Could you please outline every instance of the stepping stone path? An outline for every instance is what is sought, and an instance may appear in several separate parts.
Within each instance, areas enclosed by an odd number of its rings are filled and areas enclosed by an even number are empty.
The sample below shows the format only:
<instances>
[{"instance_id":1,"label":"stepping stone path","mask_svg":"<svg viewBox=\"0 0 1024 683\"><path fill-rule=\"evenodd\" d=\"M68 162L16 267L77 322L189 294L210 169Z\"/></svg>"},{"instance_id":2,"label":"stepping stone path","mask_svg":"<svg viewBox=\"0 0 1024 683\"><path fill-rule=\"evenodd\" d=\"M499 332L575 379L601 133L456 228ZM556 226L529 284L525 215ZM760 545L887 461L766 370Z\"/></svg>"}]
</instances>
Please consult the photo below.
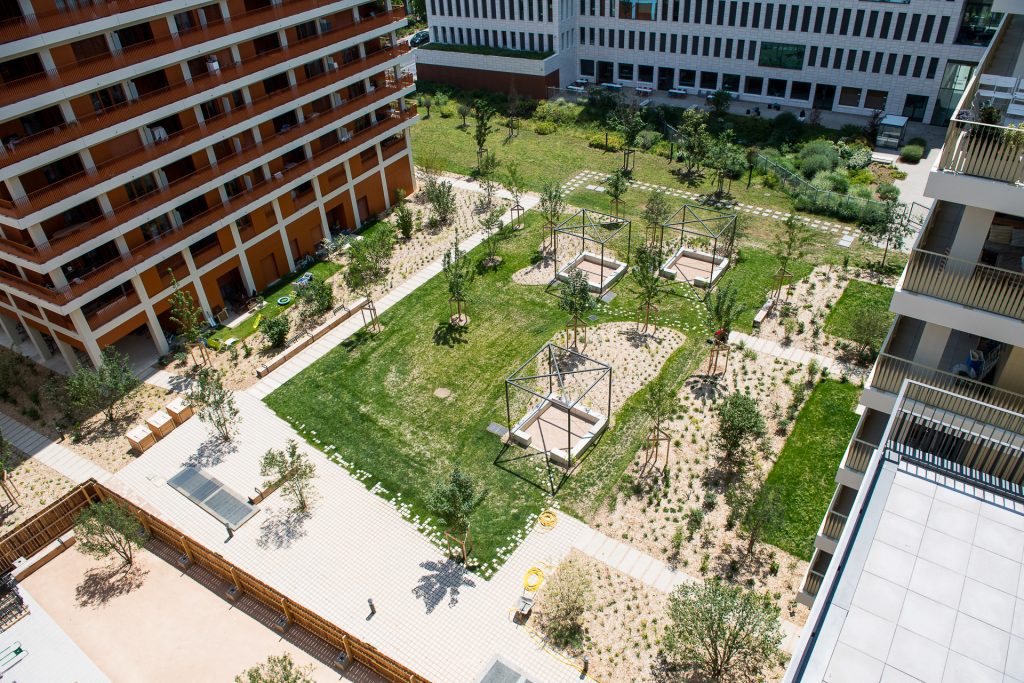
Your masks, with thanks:
<instances>
[{"instance_id":1,"label":"stepping stone path","mask_svg":"<svg viewBox=\"0 0 1024 683\"><path fill-rule=\"evenodd\" d=\"M815 218L805 218L806 222L813 228L840 236L838 243L840 247L849 248L860 233L858 229L848 226ZM589 191L604 192L605 188L599 184L607 179L607 174L591 171L582 171L567 181L563 186L563 190L568 194L581 188ZM717 208L732 209L753 215L763 216L783 221L789 218L791 214L768 208L740 203L731 204L726 203L718 204ZM670 197L698 201L701 197L696 193L685 190L657 185L632 179L630 186L649 191L660 190ZM714 203L705 205L712 207L717 207Z\"/></svg>"}]
</instances>

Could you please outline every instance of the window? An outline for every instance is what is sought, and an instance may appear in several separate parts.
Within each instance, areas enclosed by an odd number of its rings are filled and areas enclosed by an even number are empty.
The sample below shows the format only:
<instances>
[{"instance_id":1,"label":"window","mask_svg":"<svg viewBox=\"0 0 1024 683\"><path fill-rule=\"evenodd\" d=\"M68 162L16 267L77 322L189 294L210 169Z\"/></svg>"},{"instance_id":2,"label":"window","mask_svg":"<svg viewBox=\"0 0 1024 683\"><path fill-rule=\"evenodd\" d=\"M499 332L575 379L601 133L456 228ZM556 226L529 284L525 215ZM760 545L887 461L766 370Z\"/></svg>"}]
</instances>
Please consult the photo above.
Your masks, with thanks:
<instances>
[{"instance_id":1,"label":"window","mask_svg":"<svg viewBox=\"0 0 1024 683\"><path fill-rule=\"evenodd\" d=\"M873 110L883 110L885 109L888 93L885 91L873 90L868 89L866 95L864 105L865 108Z\"/></svg>"},{"instance_id":2,"label":"window","mask_svg":"<svg viewBox=\"0 0 1024 683\"><path fill-rule=\"evenodd\" d=\"M595 72L594 71L594 61L589 59L580 59L580 72L582 76L586 76L593 77Z\"/></svg>"},{"instance_id":3,"label":"window","mask_svg":"<svg viewBox=\"0 0 1024 683\"><path fill-rule=\"evenodd\" d=\"M688 69L680 69L679 74L679 85L682 87L694 87L696 83L696 71Z\"/></svg>"},{"instance_id":4,"label":"window","mask_svg":"<svg viewBox=\"0 0 1024 683\"><path fill-rule=\"evenodd\" d=\"M803 68L805 53L805 45L762 42L759 58L758 66L799 70Z\"/></svg>"},{"instance_id":5,"label":"window","mask_svg":"<svg viewBox=\"0 0 1024 683\"><path fill-rule=\"evenodd\" d=\"M847 87L843 86L840 91L838 104L842 106L859 107L862 91L860 88Z\"/></svg>"},{"instance_id":6,"label":"window","mask_svg":"<svg viewBox=\"0 0 1024 683\"><path fill-rule=\"evenodd\" d=\"M764 87L764 79L761 77L748 76L745 80L744 85L744 92L748 94L761 95Z\"/></svg>"},{"instance_id":7,"label":"window","mask_svg":"<svg viewBox=\"0 0 1024 683\"><path fill-rule=\"evenodd\" d=\"M767 94L769 97L784 98L786 95L788 82L783 79L768 79Z\"/></svg>"},{"instance_id":8,"label":"window","mask_svg":"<svg viewBox=\"0 0 1024 683\"><path fill-rule=\"evenodd\" d=\"M707 72L701 71L700 85L701 89L716 90L718 86L718 72Z\"/></svg>"},{"instance_id":9,"label":"window","mask_svg":"<svg viewBox=\"0 0 1024 683\"><path fill-rule=\"evenodd\" d=\"M638 80L647 83L653 83L654 79L654 70L653 66L645 65L640 65L638 68Z\"/></svg>"},{"instance_id":10,"label":"window","mask_svg":"<svg viewBox=\"0 0 1024 683\"><path fill-rule=\"evenodd\" d=\"M633 78L634 69L632 64L624 63L618 63L618 78L621 80L632 80Z\"/></svg>"},{"instance_id":11,"label":"window","mask_svg":"<svg viewBox=\"0 0 1024 683\"><path fill-rule=\"evenodd\" d=\"M723 74L722 81L722 90L735 93L740 91L740 76L737 74Z\"/></svg>"},{"instance_id":12,"label":"window","mask_svg":"<svg viewBox=\"0 0 1024 683\"><path fill-rule=\"evenodd\" d=\"M793 81L791 91L790 98L796 100L810 100L811 88L811 83L807 82Z\"/></svg>"}]
</instances>

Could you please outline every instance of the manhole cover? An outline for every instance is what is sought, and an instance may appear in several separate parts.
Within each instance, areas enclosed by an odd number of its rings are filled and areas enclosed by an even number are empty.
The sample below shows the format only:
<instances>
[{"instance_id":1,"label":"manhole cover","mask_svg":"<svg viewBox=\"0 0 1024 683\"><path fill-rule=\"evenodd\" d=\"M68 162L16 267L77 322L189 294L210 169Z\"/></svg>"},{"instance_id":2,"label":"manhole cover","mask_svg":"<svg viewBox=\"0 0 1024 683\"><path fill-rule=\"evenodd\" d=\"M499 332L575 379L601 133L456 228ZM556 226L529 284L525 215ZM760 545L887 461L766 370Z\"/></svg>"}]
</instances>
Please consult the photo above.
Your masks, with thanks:
<instances>
[{"instance_id":1,"label":"manhole cover","mask_svg":"<svg viewBox=\"0 0 1024 683\"><path fill-rule=\"evenodd\" d=\"M451 389L440 387L433 392L436 397L443 399L450 397L451 393Z\"/></svg>"}]
</instances>

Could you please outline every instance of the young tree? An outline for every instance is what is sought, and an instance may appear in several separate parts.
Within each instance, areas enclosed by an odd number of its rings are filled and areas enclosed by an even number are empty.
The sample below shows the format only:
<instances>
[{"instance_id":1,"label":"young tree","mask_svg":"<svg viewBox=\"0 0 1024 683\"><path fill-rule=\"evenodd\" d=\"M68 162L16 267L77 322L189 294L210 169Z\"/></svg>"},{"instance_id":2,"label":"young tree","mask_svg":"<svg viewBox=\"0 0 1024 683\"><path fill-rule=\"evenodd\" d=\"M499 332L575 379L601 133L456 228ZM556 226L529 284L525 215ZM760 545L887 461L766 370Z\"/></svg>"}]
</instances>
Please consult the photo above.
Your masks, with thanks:
<instances>
[{"instance_id":1,"label":"young tree","mask_svg":"<svg viewBox=\"0 0 1024 683\"><path fill-rule=\"evenodd\" d=\"M475 276L475 271L467 258L465 252L460 249L457 236L451 249L445 252L442 261L442 272L447 281L449 294L449 302L455 304L456 312L450 319L451 324L460 327L468 325L468 315L464 313L465 304L468 298L469 288Z\"/></svg>"},{"instance_id":2,"label":"young tree","mask_svg":"<svg viewBox=\"0 0 1024 683\"><path fill-rule=\"evenodd\" d=\"M68 377L66 384L67 397L72 407L79 413L90 413L101 411L109 422L114 422L117 412L125 398L141 383L132 370L127 357L119 352L113 347L106 347L101 353L101 363L98 369L81 366Z\"/></svg>"},{"instance_id":3,"label":"young tree","mask_svg":"<svg viewBox=\"0 0 1024 683\"><path fill-rule=\"evenodd\" d=\"M208 363L205 347L202 343L202 335L206 322L202 311L195 303L190 293L181 289L172 271L169 269L173 291L170 301L170 319L176 326L184 344L191 354L197 345L200 349L200 355L204 362ZM193 355L193 365L195 360Z\"/></svg>"},{"instance_id":4,"label":"young tree","mask_svg":"<svg viewBox=\"0 0 1024 683\"><path fill-rule=\"evenodd\" d=\"M639 136L645 128L646 124L639 109L631 107L621 107L612 117L612 125L623 135L623 160L622 173L629 175L632 171L631 161L633 157Z\"/></svg>"},{"instance_id":5,"label":"young tree","mask_svg":"<svg viewBox=\"0 0 1024 683\"><path fill-rule=\"evenodd\" d=\"M544 587L543 602L543 619L546 633L556 644L563 646L578 644L583 632L583 618L593 599L593 590L591 581L585 567L575 558L570 557L561 562L552 576L548 578Z\"/></svg>"},{"instance_id":6,"label":"young tree","mask_svg":"<svg viewBox=\"0 0 1024 683\"><path fill-rule=\"evenodd\" d=\"M661 253L655 245L649 244L637 247L634 257L634 264L631 269L630 273L635 292L640 302L640 308L643 312L643 324L641 330L646 332L650 323L651 308L656 307L668 286L667 281L660 276Z\"/></svg>"},{"instance_id":7,"label":"young tree","mask_svg":"<svg viewBox=\"0 0 1024 683\"><path fill-rule=\"evenodd\" d=\"M477 146L478 162L478 172L480 169L483 155L485 151L488 136L493 132L493 127L491 122L496 113L494 109L484 100L476 100L473 107L473 114L475 126L474 133L474 139Z\"/></svg>"},{"instance_id":8,"label":"young tree","mask_svg":"<svg viewBox=\"0 0 1024 683\"><path fill-rule=\"evenodd\" d=\"M782 639L779 609L768 596L726 584L716 578L702 583L684 582L672 592L669 602L669 624L664 638L665 649L670 659L712 681L759 679L776 659Z\"/></svg>"},{"instance_id":9,"label":"young tree","mask_svg":"<svg viewBox=\"0 0 1024 683\"><path fill-rule=\"evenodd\" d=\"M459 539L463 546L463 560L468 559L468 553L465 546L469 532L473 515L489 494L488 490L482 487L456 465L448 476L435 481L428 494L427 500L428 508L441 519L446 526L446 532Z\"/></svg>"},{"instance_id":10,"label":"young tree","mask_svg":"<svg viewBox=\"0 0 1024 683\"><path fill-rule=\"evenodd\" d=\"M457 208L457 201L452 182L445 180L429 179L425 184L424 192L433 212L434 218L439 225L447 225L454 218Z\"/></svg>"},{"instance_id":11,"label":"young tree","mask_svg":"<svg viewBox=\"0 0 1024 683\"><path fill-rule=\"evenodd\" d=\"M483 262L485 268L495 268L503 261L496 253L498 242L507 235L506 227L502 220L503 211L499 208L491 211L480 219L479 228L485 234L484 243L487 255Z\"/></svg>"},{"instance_id":12,"label":"young tree","mask_svg":"<svg viewBox=\"0 0 1024 683\"><path fill-rule=\"evenodd\" d=\"M714 443L723 451L723 462L730 471L735 474L743 472L749 464L750 459L749 446L766 435L766 425L755 400L747 393L738 392L729 394L714 407L719 421Z\"/></svg>"},{"instance_id":13,"label":"young tree","mask_svg":"<svg viewBox=\"0 0 1024 683\"><path fill-rule=\"evenodd\" d=\"M83 509L77 518L74 526L76 545L80 552L96 559L104 559L113 554L122 559L122 566L127 568L133 564L135 551L143 546L147 539L145 532L138 519L129 511L114 501L109 499L103 502L94 503Z\"/></svg>"},{"instance_id":14,"label":"young tree","mask_svg":"<svg viewBox=\"0 0 1024 683\"><path fill-rule=\"evenodd\" d=\"M504 183L505 188L512 197L514 207L521 207L521 199L526 190L526 182L517 161L511 161L506 164Z\"/></svg>"},{"instance_id":15,"label":"young tree","mask_svg":"<svg viewBox=\"0 0 1024 683\"><path fill-rule=\"evenodd\" d=\"M468 128L467 117L472 113L472 109L466 104L460 103L456 109L457 113L462 119L461 129L465 129Z\"/></svg>"},{"instance_id":16,"label":"young tree","mask_svg":"<svg viewBox=\"0 0 1024 683\"><path fill-rule=\"evenodd\" d=\"M651 426L648 437L648 444L646 450L646 461L643 467L656 462L662 441L668 442L669 436L663 429L663 424L677 414L680 408L680 402L677 394L663 376L659 376L648 387L642 406L642 411L649 421Z\"/></svg>"},{"instance_id":17,"label":"young tree","mask_svg":"<svg viewBox=\"0 0 1024 683\"><path fill-rule=\"evenodd\" d=\"M884 340L892 321L890 315L887 311L866 307L862 307L853 311L848 334L850 341L857 345L861 362L868 364L874 360Z\"/></svg>"},{"instance_id":18,"label":"young tree","mask_svg":"<svg viewBox=\"0 0 1024 683\"><path fill-rule=\"evenodd\" d=\"M394 234L390 231L382 230L352 243L349 252L349 262L344 275L345 284L350 290L361 294L367 298L372 316L371 324L374 329L378 328L372 300L373 290L384 283L389 272L390 262L394 245Z\"/></svg>"},{"instance_id":19,"label":"young tree","mask_svg":"<svg viewBox=\"0 0 1024 683\"><path fill-rule=\"evenodd\" d=\"M290 654L286 654L269 656L265 662L252 667L235 677L235 683L314 683L312 676L314 669L313 665L299 666L293 660Z\"/></svg>"},{"instance_id":20,"label":"young tree","mask_svg":"<svg viewBox=\"0 0 1024 683\"><path fill-rule=\"evenodd\" d=\"M863 233L877 242L884 242L884 250L879 269L884 269L889 249L902 249L906 241L914 234L914 227L907 218L906 206L893 201L887 201L885 205L885 209L876 220L863 221L860 227Z\"/></svg>"},{"instance_id":21,"label":"young tree","mask_svg":"<svg viewBox=\"0 0 1024 683\"><path fill-rule=\"evenodd\" d=\"M606 183L605 193L610 197L615 208L615 216L618 217L623 199L629 188L629 183L626 174L620 169L610 176Z\"/></svg>"},{"instance_id":22,"label":"young tree","mask_svg":"<svg viewBox=\"0 0 1024 683\"><path fill-rule=\"evenodd\" d=\"M419 102L420 106L424 107L426 111L425 119L430 119L430 111L432 107L434 102L432 97L428 94L424 94L419 98Z\"/></svg>"},{"instance_id":23,"label":"young tree","mask_svg":"<svg viewBox=\"0 0 1024 683\"><path fill-rule=\"evenodd\" d=\"M715 116L722 116L728 112L732 97L727 91L717 90L707 97L707 102Z\"/></svg>"},{"instance_id":24,"label":"young tree","mask_svg":"<svg viewBox=\"0 0 1024 683\"><path fill-rule=\"evenodd\" d=\"M758 542L762 539L765 532L781 525L784 521L785 509L778 490L772 487L762 486L743 514L743 527L747 536L747 544L746 553L748 557L752 556Z\"/></svg>"},{"instance_id":25,"label":"young tree","mask_svg":"<svg viewBox=\"0 0 1024 683\"><path fill-rule=\"evenodd\" d=\"M679 152L681 160L685 167L685 176L693 176L699 174L702 170L710 148L711 136L707 128L707 113L696 109L688 109L683 112L680 119L680 124L677 128L679 140Z\"/></svg>"},{"instance_id":26,"label":"young tree","mask_svg":"<svg viewBox=\"0 0 1024 683\"><path fill-rule=\"evenodd\" d=\"M396 192L396 200L393 206L395 219L395 225L401 237L407 241L411 238L415 228L413 213L406 198L406 195L403 189L399 188Z\"/></svg>"},{"instance_id":27,"label":"young tree","mask_svg":"<svg viewBox=\"0 0 1024 683\"><path fill-rule=\"evenodd\" d=\"M567 275L567 280L560 286L560 294L559 307L570 314L573 332L571 346L577 347L578 329L582 322L584 316L597 306L597 301L590 291L588 277L586 273L577 268L572 268Z\"/></svg>"},{"instance_id":28,"label":"young tree","mask_svg":"<svg viewBox=\"0 0 1024 683\"><path fill-rule=\"evenodd\" d=\"M658 189L650 194L641 214L641 218L645 225L648 245L656 244L657 248L661 249L662 227L669 219L671 215L671 209L665 191Z\"/></svg>"},{"instance_id":29,"label":"young tree","mask_svg":"<svg viewBox=\"0 0 1024 683\"><path fill-rule=\"evenodd\" d=\"M562 186L556 182L546 182L542 188L538 208L545 221L545 226L552 229L558 222L565 210L567 205L565 197L565 192Z\"/></svg>"},{"instance_id":30,"label":"young tree","mask_svg":"<svg viewBox=\"0 0 1024 683\"><path fill-rule=\"evenodd\" d=\"M715 196L720 198L725 196L725 180L742 172L745 164L745 157L740 148L733 144L733 132L729 130L712 139L708 149L706 165L713 171L716 184Z\"/></svg>"},{"instance_id":31,"label":"young tree","mask_svg":"<svg viewBox=\"0 0 1024 683\"><path fill-rule=\"evenodd\" d=\"M241 417L234 400L233 393L223 386L223 373L213 368L203 368L197 375L187 393L188 400L201 420L210 424L224 441L230 441Z\"/></svg>"},{"instance_id":32,"label":"young tree","mask_svg":"<svg viewBox=\"0 0 1024 683\"><path fill-rule=\"evenodd\" d=\"M485 152L482 156L479 163L478 174L481 186L484 192L484 198L481 204L485 210L489 210L492 206L497 187L497 183L496 178L500 167L500 163L495 152Z\"/></svg>"},{"instance_id":33,"label":"young tree","mask_svg":"<svg viewBox=\"0 0 1024 683\"><path fill-rule=\"evenodd\" d=\"M739 291L731 284L718 288L708 293L704 299L705 313L705 322L709 332L717 338L723 341L727 341L732 328L736 321L748 308L738 300Z\"/></svg>"},{"instance_id":34,"label":"young tree","mask_svg":"<svg viewBox=\"0 0 1024 683\"><path fill-rule=\"evenodd\" d=\"M306 454L299 451L297 442L289 439L284 450L268 449L261 462L260 475L268 478L263 485L265 489L279 484L283 496L291 500L294 510L304 512L308 507L308 500L312 491L312 480L315 476L315 467Z\"/></svg>"},{"instance_id":35,"label":"young tree","mask_svg":"<svg viewBox=\"0 0 1024 683\"><path fill-rule=\"evenodd\" d=\"M808 226L805 221L795 216L791 215L784 223L782 235L773 242L773 251L783 270L788 270L791 260L803 258L809 245L813 243L815 236L813 229Z\"/></svg>"},{"instance_id":36,"label":"young tree","mask_svg":"<svg viewBox=\"0 0 1024 683\"><path fill-rule=\"evenodd\" d=\"M284 346L291 329L291 323L288 315L283 313L273 317L263 319L260 324L260 329L270 348L278 348Z\"/></svg>"},{"instance_id":37,"label":"young tree","mask_svg":"<svg viewBox=\"0 0 1024 683\"><path fill-rule=\"evenodd\" d=\"M320 278L314 277L305 285L297 288L296 293L298 306L302 321L307 328L313 326L325 315L332 310L334 303L334 292L332 284Z\"/></svg>"}]
</instances>

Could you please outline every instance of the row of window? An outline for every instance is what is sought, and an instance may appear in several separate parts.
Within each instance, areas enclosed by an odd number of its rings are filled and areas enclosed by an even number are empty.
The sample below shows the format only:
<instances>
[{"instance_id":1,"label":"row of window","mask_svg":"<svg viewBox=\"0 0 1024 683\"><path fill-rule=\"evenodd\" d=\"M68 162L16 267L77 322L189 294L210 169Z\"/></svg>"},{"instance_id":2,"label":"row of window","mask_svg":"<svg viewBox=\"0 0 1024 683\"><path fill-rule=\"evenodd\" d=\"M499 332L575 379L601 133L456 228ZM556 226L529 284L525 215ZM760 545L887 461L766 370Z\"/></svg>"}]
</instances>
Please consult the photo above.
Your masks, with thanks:
<instances>
[{"instance_id":1,"label":"row of window","mask_svg":"<svg viewBox=\"0 0 1024 683\"><path fill-rule=\"evenodd\" d=\"M650 84L664 90L677 86L712 91L716 90L800 101L811 101L815 85L809 82L725 73L687 69L675 69L671 67L657 67L657 79L655 79L655 67L651 65L638 65L618 62L613 70L611 62L580 59L580 75L592 78L598 77L603 83L613 72L619 80ZM835 86L819 83L818 88L831 94L831 99L815 103L829 109L835 104L842 106L884 109L888 98L888 91L844 86L837 90Z\"/></svg>"},{"instance_id":2,"label":"row of window","mask_svg":"<svg viewBox=\"0 0 1024 683\"><path fill-rule=\"evenodd\" d=\"M476 29L436 26L434 40L439 43L462 45L472 45L535 52L554 52L554 35L528 32L502 31L476 28Z\"/></svg>"},{"instance_id":3,"label":"row of window","mask_svg":"<svg viewBox=\"0 0 1024 683\"><path fill-rule=\"evenodd\" d=\"M658 19L675 22L794 32L886 39L939 44L945 42L951 17L903 12L789 4L723 0L664 0L650 12L639 15L622 12L619 0L579 0L579 15L584 16Z\"/></svg>"},{"instance_id":4,"label":"row of window","mask_svg":"<svg viewBox=\"0 0 1024 683\"><path fill-rule=\"evenodd\" d=\"M693 36L626 30L579 28L579 44L623 49L753 61L757 59L759 66L800 70L805 66L892 75L935 78L940 58L861 50L763 42L758 54L757 41L694 35Z\"/></svg>"},{"instance_id":5,"label":"row of window","mask_svg":"<svg viewBox=\"0 0 1024 683\"><path fill-rule=\"evenodd\" d=\"M554 22L553 0L430 0L430 14L436 16L453 16L458 17L510 20Z\"/></svg>"}]
</instances>

